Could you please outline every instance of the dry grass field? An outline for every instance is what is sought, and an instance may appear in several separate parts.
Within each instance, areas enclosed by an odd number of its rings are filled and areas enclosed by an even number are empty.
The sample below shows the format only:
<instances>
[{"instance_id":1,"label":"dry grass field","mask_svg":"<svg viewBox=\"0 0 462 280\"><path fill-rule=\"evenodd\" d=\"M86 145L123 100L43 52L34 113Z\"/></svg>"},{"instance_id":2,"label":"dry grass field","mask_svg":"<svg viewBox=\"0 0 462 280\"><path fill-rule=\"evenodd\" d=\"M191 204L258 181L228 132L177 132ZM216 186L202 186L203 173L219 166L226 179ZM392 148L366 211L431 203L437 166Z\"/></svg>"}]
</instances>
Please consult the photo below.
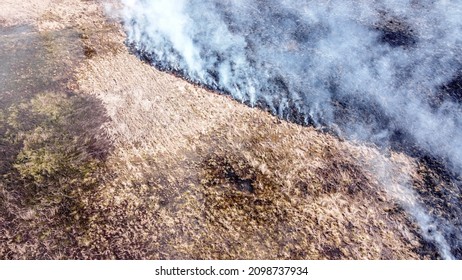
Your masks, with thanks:
<instances>
[{"instance_id":1,"label":"dry grass field","mask_svg":"<svg viewBox=\"0 0 462 280\"><path fill-rule=\"evenodd\" d=\"M435 249L422 239L417 226L404 209L407 194L401 185L409 184L416 190L424 184L421 176L430 172L408 156L342 140L314 129L283 121L261 110L248 107L227 97L206 90L167 73L161 72L132 55L124 44L124 32L117 16L117 1L50 0L46 1L0 1L0 60L9 57L12 68L0 70L8 80L0 91L0 172L0 259L410 259L435 258Z\"/></svg>"}]
</instances>

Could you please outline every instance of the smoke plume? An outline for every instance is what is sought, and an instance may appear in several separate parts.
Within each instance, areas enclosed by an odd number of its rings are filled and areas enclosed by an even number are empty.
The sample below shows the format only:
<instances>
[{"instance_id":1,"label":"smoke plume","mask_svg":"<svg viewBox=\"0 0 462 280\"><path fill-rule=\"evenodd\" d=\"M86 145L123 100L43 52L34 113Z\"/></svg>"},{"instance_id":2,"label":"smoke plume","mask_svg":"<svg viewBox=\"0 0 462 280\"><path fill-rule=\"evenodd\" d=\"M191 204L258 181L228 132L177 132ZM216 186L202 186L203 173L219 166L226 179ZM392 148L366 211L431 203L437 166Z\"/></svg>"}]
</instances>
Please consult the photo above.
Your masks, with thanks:
<instances>
[{"instance_id":1,"label":"smoke plume","mask_svg":"<svg viewBox=\"0 0 462 280\"><path fill-rule=\"evenodd\" d=\"M327 129L346 138L371 142L384 147L407 145L440 160L454 179L462 175L462 0L383 0L379 1L353 0L312 1L280 0L175 0L124 0L124 18L129 44L142 56L159 68L179 74L191 81L228 94L249 105L265 108L282 118Z\"/></svg>"}]
</instances>

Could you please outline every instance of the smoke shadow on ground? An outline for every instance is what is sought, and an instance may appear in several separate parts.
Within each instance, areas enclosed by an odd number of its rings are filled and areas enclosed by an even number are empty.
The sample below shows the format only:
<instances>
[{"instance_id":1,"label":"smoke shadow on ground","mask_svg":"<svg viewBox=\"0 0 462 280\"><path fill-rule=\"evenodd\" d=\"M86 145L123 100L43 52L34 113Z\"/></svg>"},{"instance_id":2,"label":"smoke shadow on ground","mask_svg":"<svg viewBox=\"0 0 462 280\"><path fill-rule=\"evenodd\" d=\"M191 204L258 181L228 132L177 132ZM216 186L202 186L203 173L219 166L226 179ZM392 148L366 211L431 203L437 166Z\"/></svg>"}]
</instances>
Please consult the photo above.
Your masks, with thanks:
<instances>
[{"instance_id":1,"label":"smoke shadow on ground","mask_svg":"<svg viewBox=\"0 0 462 280\"><path fill-rule=\"evenodd\" d=\"M90 213L86 213L85 201L101 181L105 162L112 148L111 142L102 130L102 126L108 119L102 103L94 97L80 95L73 89L72 74L73 66L85 57L84 50L79 40L79 32L71 29L38 32L31 26L15 26L0 29L0 82L2 86L0 90L0 214L0 259L17 259L53 256L58 257L78 243L77 238L85 233L88 226Z\"/></svg>"}]
</instances>

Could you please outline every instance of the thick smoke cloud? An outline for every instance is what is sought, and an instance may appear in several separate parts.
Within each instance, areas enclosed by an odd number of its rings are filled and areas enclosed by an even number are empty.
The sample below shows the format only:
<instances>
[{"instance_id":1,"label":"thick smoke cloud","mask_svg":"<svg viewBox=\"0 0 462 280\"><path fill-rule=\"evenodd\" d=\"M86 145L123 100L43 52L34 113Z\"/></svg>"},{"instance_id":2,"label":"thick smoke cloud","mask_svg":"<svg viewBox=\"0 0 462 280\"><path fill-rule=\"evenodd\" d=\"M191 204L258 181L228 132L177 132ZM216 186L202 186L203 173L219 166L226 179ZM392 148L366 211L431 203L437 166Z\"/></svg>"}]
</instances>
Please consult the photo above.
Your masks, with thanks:
<instances>
[{"instance_id":1,"label":"thick smoke cloud","mask_svg":"<svg viewBox=\"0 0 462 280\"><path fill-rule=\"evenodd\" d=\"M128 41L140 54L160 68L178 73L190 80L229 94L245 103L267 108L277 115L297 122L326 128L346 138L368 141L384 146L403 141L442 161L454 176L462 176L462 0L409 0L353 1L333 0L329 1L265 0L175 0L123 0L125 6L124 15Z\"/></svg>"}]
</instances>

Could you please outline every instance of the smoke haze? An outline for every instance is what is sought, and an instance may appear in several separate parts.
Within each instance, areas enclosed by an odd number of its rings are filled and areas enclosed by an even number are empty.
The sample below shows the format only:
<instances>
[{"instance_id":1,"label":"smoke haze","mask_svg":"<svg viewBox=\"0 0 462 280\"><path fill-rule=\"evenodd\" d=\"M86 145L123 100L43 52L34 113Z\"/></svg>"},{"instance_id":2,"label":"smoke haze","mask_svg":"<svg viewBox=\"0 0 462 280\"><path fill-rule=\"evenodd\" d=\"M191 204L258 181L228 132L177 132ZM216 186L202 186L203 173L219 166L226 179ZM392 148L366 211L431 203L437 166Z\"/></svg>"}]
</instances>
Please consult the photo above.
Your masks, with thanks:
<instances>
[{"instance_id":1,"label":"smoke haze","mask_svg":"<svg viewBox=\"0 0 462 280\"><path fill-rule=\"evenodd\" d=\"M342 1L248 0L219 1L215 0L158 0L154 1L136 0L123 0L125 25L129 43L142 56L159 68L177 73L191 81L228 94L245 103L269 109L274 114L292 121L324 128L350 139L367 141L386 147L402 142L442 161L454 179L462 174L462 1L441 0L437 1L421 0ZM407 209L417 219L421 218L421 229L427 233L431 218L418 206ZM428 238L439 244L441 256L452 258L443 235L434 234ZM460 237L460 226L451 225L451 234Z\"/></svg>"}]
</instances>

